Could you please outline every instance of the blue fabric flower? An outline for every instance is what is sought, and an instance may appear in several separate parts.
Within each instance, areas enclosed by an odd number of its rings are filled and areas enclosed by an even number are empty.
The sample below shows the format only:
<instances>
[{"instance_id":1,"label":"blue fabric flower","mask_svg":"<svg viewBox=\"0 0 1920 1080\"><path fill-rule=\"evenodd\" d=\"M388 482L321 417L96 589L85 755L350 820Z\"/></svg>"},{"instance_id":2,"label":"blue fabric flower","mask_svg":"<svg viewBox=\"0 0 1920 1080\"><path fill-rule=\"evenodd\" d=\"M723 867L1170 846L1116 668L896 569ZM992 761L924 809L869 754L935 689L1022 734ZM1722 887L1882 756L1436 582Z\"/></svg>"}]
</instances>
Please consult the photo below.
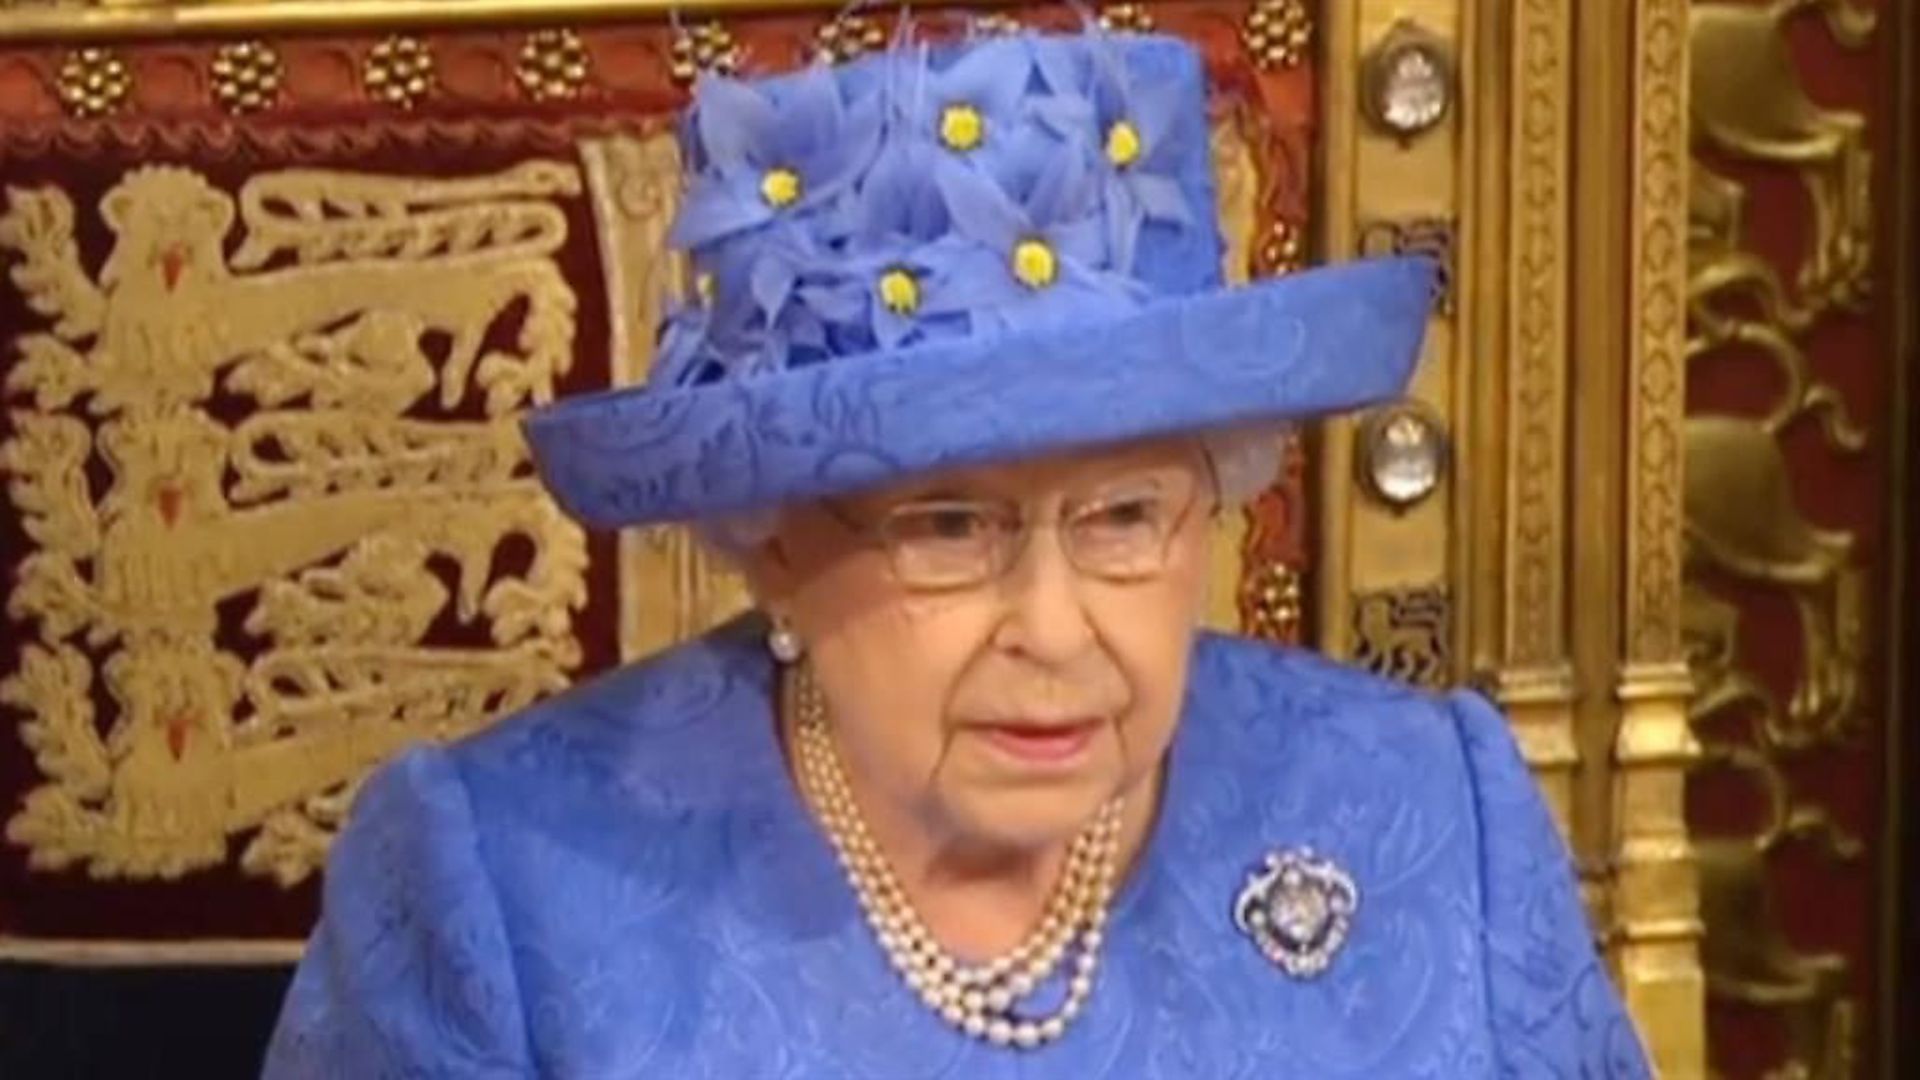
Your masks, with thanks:
<instances>
[{"instance_id":1,"label":"blue fabric flower","mask_svg":"<svg viewBox=\"0 0 1920 1080\"><path fill-rule=\"evenodd\" d=\"M1095 178L1078 154L1056 154L1024 202L1018 202L976 170L948 167L934 174L956 228L953 236L936 244L936 267L947 279L941 306L969 314L975 329L990 332L1081 319L1093 320L1136 308L1145 300L1146 290L1140 282L1111 272Z\"/></svg>"},{"instance_id":2,"label":"blue fabric flower","mask_svg":"<svg viewBox=\"0 0 1920 1080\"><path fill-rule=\"evenodd\" d=\"M713 243L695 257L696 296L682 301L667 317L650 380L671 386L776 370L822 359L831 350L826 320L798 300L805 284L841 259L835 251L814 241L806 231L795 228L740 235Z\"/></svg>"},{"instance_id":3,"label":"blue fabric flower","mask_svg":"<svg viewBox=\"0 0 1920 1080\"><path fill-rule=\"evenodd\" d=\"M1184 148L1176 138L1176 113L1187 104L1175 84L1134 78L1111 40L1093 29L1075 41L1026 36L937 48L900 39L886 53L840 68L825 65L751 84L722 77L702 78L684 135L691 184L670 241L691 251L694 269L707 286L700 300L668 316L654 372L673 385L748 374L944 337L1106 316L1141 306L1149 289L1130 275L1140 232L1148 220L1188 224L1192 217L1173 173Z\"/></svg>"},{"instance_id":4,"label":"blue fabric flower","mask_svg":"<svg viewBox=\"0 0 1920 1080\"><path fill-rule=\"evenodd\" d=\"M708 334L711 310L706 304L686 302L674 306L661 322L653 361L648 376L648 385L660 387L678 387L701 381L719 362Z\"/></svg>"},{"instance_id":5,"label":"blue fabric flower","mask_svg":"<svg viewBox=\"0 0 1920 1080\"><path fill-rule=\"evenodd\" d=\"M1195 221L1174 169L1182 154L1179 125L1181 87L1172 80L1135 79L1109 37L1096 30L1088 30L1093 48L1073 51L1052 46L1035 51L1037 67L1051 94L1034 102L1033 111L1051 130L1082 147L1098 164L1107 229L1115 270L1130 273L1141 226L1149 220L1190 227Z\"/></svg>"},{"instance_id":6,"label":"blue fabric flower","mask_svg":"<svg viewBox=\"0 0 1920 1080\"><path fill-rule=\"evenodd\" d=\"M877 96L869 94L848 103L832 68L818 64L787 78L755 85L720 76L704 76L698 85L693 108L691 149L695 178L669 239L675 247L694 249L827 204L857 178L872 161L880 137L882 116Z\"/></svg>"},{"instance_id":7,"label":"blue fabric flower","mask_svg":"<svg viewBox=\"0 0 1920 1080\"><path fill-rule=\"evenodd\" d=\"M889 79L893 118L907 138L938 150L940 156L964 162L987 173L1019 198L1036 177L1030 166L1049 137L1032 123L1027 109L1034 70L1031 44L1023 38L1007 38L972 45L945 65L945 54L923 45L900 51Z\"/></svg>"},{"instance_id":8,"label":"blue fabric flower","mask_svg":"<svg viewBox=\"0 0 1920 1080\"><path fill-rule=\"evenodd\" d=\"M953 226L944 201L932 178L939 167L954 167L940 151L920 139L898 138L886 144L854 197L842 201L847 229L842 249L814 280L800 288L801 300L830 324L854 329L867 347L893 348L925 336L965 330L966 320L957 316L957 305L947 297L948 275L944 272L946 243Z\"/></svg>"}]
</instances>

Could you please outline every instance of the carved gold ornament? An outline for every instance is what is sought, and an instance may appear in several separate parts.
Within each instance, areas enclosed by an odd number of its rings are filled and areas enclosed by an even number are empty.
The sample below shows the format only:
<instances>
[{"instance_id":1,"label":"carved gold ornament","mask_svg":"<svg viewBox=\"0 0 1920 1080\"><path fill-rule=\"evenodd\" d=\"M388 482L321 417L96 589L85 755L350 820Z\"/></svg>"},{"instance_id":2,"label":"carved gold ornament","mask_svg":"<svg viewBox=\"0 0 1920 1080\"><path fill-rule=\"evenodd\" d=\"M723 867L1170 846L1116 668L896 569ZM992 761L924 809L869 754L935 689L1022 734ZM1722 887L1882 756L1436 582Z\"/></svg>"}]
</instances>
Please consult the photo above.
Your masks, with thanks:
<instances>
[{"instance_id":1,"label":"carved gold ornament","mask_svg":"<svg viewBox=\"0 0 1920 1080\"><path fill-rule=\"evenodd\" d=\"M1264 274L1278 276L1298 271L1305 265L1304 236L1301 227L1289 219L1275 218L1265 231L1258 250L1259 266Z\"/></svg>"},{"instance_id":2,"label":"carved gold ornament","mask_svg":"<svg viewBox=\"0 0 1920 1080\"><path fill-rule=\"evenodd\" d=\"M978 35L1016 35L1023 32L1025 28L1015 17L1002 12L991 12L974 17L970 23L972 30Z\"/></svg>"},{"instance_id":3,"label":"carved gold ornament","mask_svg":"<svg viewBox=\"0 0 1920 1080\"><path fill-rule=\"evenodd\" d=\"M1257 67L1264 71L1282 70L1299 66L1306 58L1313 34L1313 19L1303 0L1258 0L1249 11L1242 26L1242 41Z\"/></svg>"},{"instance_id":4,"label":"carved gold ornament","mask_svg":"<svg viewBox=\"0 0 1920 1080\"><path fill-rule=\"evenodd\" d=\"M497 174L440 180L304 169L255 175L233 196L183 167L144 167L126 173L98 204L111 247L98 270L80 261L74 204L57 186L12 188L0 230L12 282L49 325L9 341L11 433L0 448L8 495L30 545L11 584L7 614L23 643L19 668L0 679L0 699L26 714L19 731L41 776L5 825L36 869L82 866L95 877L168 878L224 863L236 838L244 871L292 884L316 869L363 773L405 744L461 734L564 686L581 656L569 614L585 602L585 539L538 487L516 421L523 408L549 399L572 358L576 300L555 261L568 221L555 201L581 190L573 167L533 161ZM452 625L469 631L457 648L429 639L430 629Z\"/></svg>"},{"instance_id":5,"label":"carved gold ornament","mask_svg":"<svg viewBox=\"0 0 1920 1080\"><path fill-rule=\"evenodd\" d=\"M216 100L229 114L240 115L265 109L277 101L284 77L283 64L277 52L262 41L241 41L221 46L216 52L211 65L212 83Z\"/></svg>"},{"instance_id":6,"label":"carved gold ornament","mask_svg":"<svg viewBox=\"0 0 1920 1080\"><path fill-rule=\"evenodd\" d=\"M1863 1022L1849 955L1796 947L1775 902L1781 848L1791 841L1795 867L1814 854L1832 868L1861 859L1866 849L1814 794L1795 785L1788 767L1856 741L1865 725L1867 567L1861 566L1854 532L1824 527L1801 507L1782 433L1801 423L1829 455L1857 455L1868 443L1837 388L1821 380L1809 352L1809 337L1826 317L1866 299L1872 263L1871 153L1863 114L1817 105L1805 89L1783 26L1789 8L1701 2L1690 8L1693 139L1720 158L1796 174L1809 196L1812 229L1791 286L1746 239L1747 187L1695 157L1688 185L1687 360L1751 368L1756 383L1777 389L1771 406L1758 415L1694 412L1685 419L1685 572L1681 628L1697 690L1688 712L1704 748L1696 769L1740 780L1765 810L1752 827L1696 839L1705 930L1702 955L1711 997L1777 1013L1787 1034L1786 1058L1769 1074L1827 1080L1856 1075ZM1800 640L1789 692L1783 699L1759 672L1741 665L1750 614L1721 590L1727 586L1780 601ZM1821 0L1829 29L1842 47L1863 47L1874 29L1874 12L1839 0Z\"/></svg>"},{"instance_id":7,"label":"carved gold ornament","mask_svg":"<svg viewBox=\"0 0 1920 1080\"><path fill-rule=\"evenodd\" d=\"M815 56L820 62L841 63L854 59L885 44L886 34L881 24L870 18L857 14L846 14L824 23L814 33Z\"/></svg>"},{"instance_id":8,"label":"carved gold ornament","mask_svg":"<svg viewBox=\"0 0 1920 1080\"><path fill-rule=\"evenodd\" d=\"M392 35L377 43L369 52L363 66L363 81L369 96L376 100L405 109L410 109L433 90L436 79L434 57L426 42L412 35Z\"/></svg>"},{"instance_id":9,"label":"carved gold ornament","mask_svg":"<svg viewBox=\"0 0 1920 1080\"><path fill-rule=\"evenodd\" d=\"M516 77L524 93L534 101L568 101L579 97L586 84L591 62L584 43L576 32L564 28L535 31L526 36L519 52Z\"/></svg>"},{"instance_id":10,"label":"carved gold ornament","mask_svg":"<svg viewBox=\"0 0 1920 1080\"><path fill-rule=\"evenodd\" d=\"M733 34L723 25L713 20L675 28L673 35L670 59L670 72L674 80L684 86L692 84L704 71L725 76L737 74L742 62L742 51Z\"/></svg>"},{"instance_id":11,"label":"carved gold ornament","mask_svg":"<svg viewBox=\"0 0 1920 1080\"><path fill-rule=\"evenodd\" d=\"M96 118L116 112L123 106L132 89L132 78L123 60L111 50L97 47L87 47L68 52L63 59L58 74L57 88L60 99L69 115L81 119Z\"/></svg>"},{"instance_id":12,"label":"carved gold ornament","mask_svg":"<svg viewBox=\"0 0 1920 1080\"><path fill-rule=\"evenodd\" d=\"M1438 687L1450 680L1448 643L1450 610L1449 596L1444 588L1433 586L1358 593L1353 600L1355 653L1354 662L1371 672L1415 685Z\"/></svg>"},{"instance_id":13,"label":"carved gold ornament","mask_svg":"<svg viewBox=\"0 0 1920 1080\"><path fill-rule=\"evenodd\" d=\"M1832 307L1856 307L1865 300L1873 259L1873 226L1870 201L1873 168L1865 117L1855 111L1825 108L1815 103L1804 87L1781 24L1790 7L1697 2L1690 10L1694 69L1712 76L1693 79L1690 107L1693 139L1730 157L1793 169L1812 203L1814 231L1796 277L1800 301L1789 302L1766 263L1746 257L1738 231L1745 190L1695 160L1692 190L1697 245L1704 238L1715 246L1715 263L1695 272L1756 279L1746 283L1789 318L1804 322ZM1830 26L1842 45L1862 46L1874 28L1875 12L1832 0L1822 0Z\"/></svg>"},{"instance_id":14,"label":"carved gold ornament","mask_svg":"<svg viewBox=\"0 0 1920 1080\"><path fill-rule=\"evenodd\" d=\"M1128 33L1150 33L1154 31L1156 24L1151 12L1145 4L1134 3L1105 4L1099 9L1098 22L1103 28L1111 32Z\"/></svg>"},{"instance_id":15,"label":"carved gold ornament","mask_svg":"<svg viewBox=\"0 0 1920 1080\"><path fill-rule=\"evenodd\" d=\"M1297 640L1303 616L1303 585L1299 570L1283 562L1269 561L1261 564L1245 576L1243 586L1248 623L1247 631L1254 636L1274 641L1291 642Z\"/></svg>"}]
</instances>

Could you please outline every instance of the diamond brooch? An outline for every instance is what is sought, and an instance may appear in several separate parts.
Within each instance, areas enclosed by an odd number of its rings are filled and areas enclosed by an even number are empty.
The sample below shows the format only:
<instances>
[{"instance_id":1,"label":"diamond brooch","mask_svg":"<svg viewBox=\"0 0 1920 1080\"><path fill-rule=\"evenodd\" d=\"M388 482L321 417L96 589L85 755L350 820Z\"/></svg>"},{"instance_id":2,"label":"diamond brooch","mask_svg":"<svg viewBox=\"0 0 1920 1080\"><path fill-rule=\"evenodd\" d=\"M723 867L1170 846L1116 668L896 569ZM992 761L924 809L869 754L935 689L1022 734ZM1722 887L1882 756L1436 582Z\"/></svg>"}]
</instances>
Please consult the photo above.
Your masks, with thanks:
<instances>
[{"instance_id":1,"label":"diamond brooch","mask_svg":"<svg viewBox=\"0 0 1920 1080\"><path fill-rule=\"evenodd\" d=\"M1309 979L1322 973L1342 946L1358 906L1359 892L1351 876L1330 860L1317 856L1310 848L1295 848L1270 852L1259 867L1252 871L1235 901L1233 911L1234 922L1276 966L1292 978Z\"/></svg>"}]
</instances>

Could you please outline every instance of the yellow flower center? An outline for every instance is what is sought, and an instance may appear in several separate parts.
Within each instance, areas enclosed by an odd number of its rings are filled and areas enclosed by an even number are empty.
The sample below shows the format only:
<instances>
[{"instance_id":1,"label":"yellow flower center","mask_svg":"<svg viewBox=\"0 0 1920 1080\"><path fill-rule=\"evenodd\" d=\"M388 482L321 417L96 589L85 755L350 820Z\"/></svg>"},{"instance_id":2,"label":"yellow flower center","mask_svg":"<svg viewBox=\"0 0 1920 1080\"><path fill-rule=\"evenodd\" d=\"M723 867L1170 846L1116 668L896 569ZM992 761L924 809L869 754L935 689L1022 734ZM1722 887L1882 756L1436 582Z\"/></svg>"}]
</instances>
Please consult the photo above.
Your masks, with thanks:
<instances>
[{"instance_id":1,"label":"yellow flower center","mask_svg":"<svg viewBox=\"0 0 1920 1080\"><path fill-rule=\"evenodd\" d=\"M1053 250L1044 240L1028 239L1017 243L1012 254L1012 268L1015 277L1029 287L1037 290L1052 284L1057 275L1058 268L1056 255Z\"/></svg>"},{"instance_id":2,"label":"yellow flower center","mask_svg":"<svg viewBox=\"0 0 1920 1080\"><path fill-rule=\"evenodd\" d=\"M702 304L709 304L713 301L715 283L713 274L709 272L699 272L695 278L695 295Z\"/></svg>"},{"instance_id":3,"label":"yellow flower center","mask_svg":"<svg viewBox=\"0 0 1920 1080\"><path fill-rule=\"evenodd\" d=\"M951 150L962 152L970 151L980 145L985 136L985 120L975 108L965 103L946 106L941 115L940 126L940 138L943 144Z\"/></svg>"},{"instance_id":4,"label":"yellow flower center","mask_svg":"<svg viewBox=\"0 0 1920 1080\"><path fill-rule=\"evenodd\" d=\"M761 196L769 205L778 208L784 207L796 201L801 195L802 184L799 175L792 170L784 167L769 169L763 176L760 185Z\"/></svg>"},{"instance_id":5,"label":"yellow flower center","mask_svg":"<svg viewBox=\"0 0 1920 1080\"><path fill-rule=\"evenodd\" d=\"M1106 141L1105 152L1110 162L1117 167L1124 168L1132 164L1140 157L1144 145L1136 127L1126 120L1120 120L1110 127Z\"/></svg>"},{"instance_id":6,"label":"yellow flower center","mask_svg":"<svg viewBox=\"0 0 1920 1080\"><path fill-rule=\"evenodd\" d=\"M910 314L916 310L920 302L920 289L914 275L905 269L893 268L881 275L877 284L877 290L882 303L892 312L903 315Z\"/></svg>"}]
</instances>

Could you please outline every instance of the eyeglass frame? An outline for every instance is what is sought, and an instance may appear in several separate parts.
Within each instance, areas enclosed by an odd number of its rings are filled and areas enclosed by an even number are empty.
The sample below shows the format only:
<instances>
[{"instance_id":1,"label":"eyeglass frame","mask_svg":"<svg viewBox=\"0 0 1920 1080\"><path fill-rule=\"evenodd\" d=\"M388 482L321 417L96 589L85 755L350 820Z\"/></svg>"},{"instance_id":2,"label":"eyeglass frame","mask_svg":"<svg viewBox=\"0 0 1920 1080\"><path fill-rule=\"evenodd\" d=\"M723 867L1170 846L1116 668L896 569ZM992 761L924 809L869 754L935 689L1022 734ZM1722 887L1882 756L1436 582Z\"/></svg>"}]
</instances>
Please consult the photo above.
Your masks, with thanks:
<instances>
[{"instance_id":1,"label":"eyeglass frame","mask_svg":"<svg viewBox=\"0 0 1920 1080\"><path fill-rule=\"evenodd\" d=\"M1001 580L1020 562L1039 527L1016 500L1002 499L915 497L888 507L875 521L859 521L832 498L820 501L827 514L846 531L885 552L894 581L910 591L933 594L959 592L978 588ZM998 526L999 545L997 558L989 560L989 568L976 578L945 584L917 584L901 571L900 544L885 531L885 524L908 507L986 507L1002 512L986 516ZM1212 492L1207 517L1215 517L1221 507L1219 479L1210 454L1201 453L1207 477L1194 479L1185 499L1158 540L1155 565L1151 571L1139 574L1108 574L1082 567L1069 540L1060 540L1061 552L1076 572L1101 581L1118 584L1142 583L1156 579L1164 572L1173 540L1182 532L1206 489ZM1064 535L1076 508L1076 499L1062 498L1060 510L1047 527ZM1077 509L1101 505L1096 502L1086 502ZM1116 481L1108 480L1099 487L1111 487ZM1116 483L1123 483L1130 478L1122 476ZM1102 496L1097 487L1094 499Z\"/></svg>"}]
</instances>

